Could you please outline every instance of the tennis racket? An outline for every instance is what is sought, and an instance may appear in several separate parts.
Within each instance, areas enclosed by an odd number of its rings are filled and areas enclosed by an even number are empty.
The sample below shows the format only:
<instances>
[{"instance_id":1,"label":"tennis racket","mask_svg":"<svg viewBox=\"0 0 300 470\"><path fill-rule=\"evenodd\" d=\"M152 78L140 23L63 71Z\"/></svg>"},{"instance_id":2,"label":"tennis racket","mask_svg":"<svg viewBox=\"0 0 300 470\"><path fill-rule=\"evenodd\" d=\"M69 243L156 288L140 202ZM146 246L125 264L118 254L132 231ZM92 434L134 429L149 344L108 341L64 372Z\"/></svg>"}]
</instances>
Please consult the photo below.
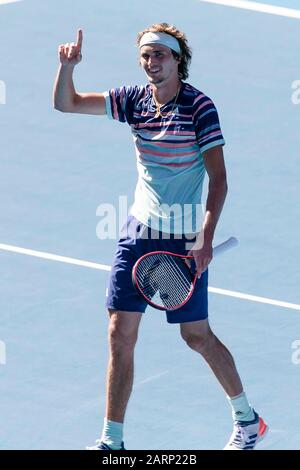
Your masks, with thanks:
<instances>
[{"instance_id":1,"label":"tennis racket","mask_svg":"<svg viewBox=\"0 0 300 470\"><path fill-rule=\"evenodd\" d=\"M149 305L160 310L175 310L183 306L192 296L198 275L188 266L187 261L193 259L193 256L186 256L164 251L152 251L140 257L135 264L132 270L132 278L133 284L139 293ZM213 248L213 256L216 256L237 245L239 241L234 237L230 237L229 239Z\"/></svg>"}]
</instances>

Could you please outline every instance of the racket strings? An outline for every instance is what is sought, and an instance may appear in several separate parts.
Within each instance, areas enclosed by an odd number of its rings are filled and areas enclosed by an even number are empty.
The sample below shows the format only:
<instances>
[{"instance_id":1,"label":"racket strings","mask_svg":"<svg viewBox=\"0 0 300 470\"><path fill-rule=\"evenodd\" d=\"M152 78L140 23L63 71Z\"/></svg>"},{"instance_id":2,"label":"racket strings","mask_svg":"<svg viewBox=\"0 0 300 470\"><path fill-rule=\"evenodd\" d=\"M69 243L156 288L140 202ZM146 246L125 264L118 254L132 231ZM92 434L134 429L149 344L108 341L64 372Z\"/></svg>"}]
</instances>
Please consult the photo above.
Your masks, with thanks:
<instances>
[{"instance_id":1,"label":"racket strings","mask_svg":"<svg viewBox=\"0 0 300 470\"><path fill-rule=\"evenodd\" d=\"M169 309L174 308L184 302L192 288L192 280L190 271L182 259L171 255L159 253L147 256L140 262L136 272L136 278L139 286L146 298L150 300L157 305Z\"/></svg>"}]
</instances>

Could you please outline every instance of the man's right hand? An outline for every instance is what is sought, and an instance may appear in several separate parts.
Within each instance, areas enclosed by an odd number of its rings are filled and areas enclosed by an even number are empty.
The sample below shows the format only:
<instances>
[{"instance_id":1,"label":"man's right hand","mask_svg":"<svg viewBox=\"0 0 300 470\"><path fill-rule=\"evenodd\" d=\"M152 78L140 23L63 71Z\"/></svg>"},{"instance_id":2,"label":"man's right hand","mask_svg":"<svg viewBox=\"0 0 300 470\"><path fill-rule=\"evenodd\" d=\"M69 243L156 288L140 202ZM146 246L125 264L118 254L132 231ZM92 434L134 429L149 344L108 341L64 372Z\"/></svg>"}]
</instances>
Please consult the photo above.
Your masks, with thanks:
<instances>
[{"instance_id":1,"label":"man's right hand","mask_svg":"<svg viewBox=\"0 0 300 470\"><path fill-rule=\"evenodd\" d=\"M57 76L54 83L53 98L54 108L62 112L98 115L106 115L106 101L104 93L78 93L75 89L72 76L74 68L80 62L82 58L81 52L83 36L82 30L80 28L77 33L77 38L76 43L68 43L60 45L58 51L61 65L59 66Z\"/></svg>"},{"instance_id":2,"label":"man's right hand","mask_svg":"<svg viewBox=\"0 0 300 470\"><path fill-rule=\"evenodd\" d=\"M82 55L81 52L83 37L83 33L81 29L79 29L77 33L77 38L76 43L70 43L62 44L60 45L58 50L59 56L60 61L63 66L70 65L74 66L78 64L79 64L82 59Z\"/></svg>"}]
</instances>

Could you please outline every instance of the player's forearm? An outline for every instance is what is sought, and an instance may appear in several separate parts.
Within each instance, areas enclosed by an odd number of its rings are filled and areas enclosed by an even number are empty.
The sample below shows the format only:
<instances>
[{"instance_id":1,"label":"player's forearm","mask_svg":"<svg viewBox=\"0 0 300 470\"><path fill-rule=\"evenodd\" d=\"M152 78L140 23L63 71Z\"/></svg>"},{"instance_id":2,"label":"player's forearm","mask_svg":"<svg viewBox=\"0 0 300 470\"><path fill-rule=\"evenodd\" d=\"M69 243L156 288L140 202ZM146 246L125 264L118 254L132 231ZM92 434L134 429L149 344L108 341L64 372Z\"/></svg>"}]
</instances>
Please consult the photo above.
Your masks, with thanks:
<instances>
[{"instance_id":1,"label":"player's forearm","mask_svg":"<svg viewBox=\"0 0 300 470\"><path fill-rule=\"evenodd\" d=\"M214 180L210 180L209 184L209 188L206 205L206 209L204 219L202 231L203 240L204 244L211 244L213 239L215 230L221 213L223 208L227 193L227 184L226 177L222 177L224 178Z\"/></svg>"},{"instance_id":2,"label":"player's forearm","mask_svg":"<svg viewBox=\"0 0 300 470\"><path fill-rule=\"evenodd\" d=\"M76 93L73 81L73 75L74 65L69 65L65 66L60 64L54 86L53 97L53 101L55 109L65 112L72 112L76 95Z\"/></svg>"}]
</instances>

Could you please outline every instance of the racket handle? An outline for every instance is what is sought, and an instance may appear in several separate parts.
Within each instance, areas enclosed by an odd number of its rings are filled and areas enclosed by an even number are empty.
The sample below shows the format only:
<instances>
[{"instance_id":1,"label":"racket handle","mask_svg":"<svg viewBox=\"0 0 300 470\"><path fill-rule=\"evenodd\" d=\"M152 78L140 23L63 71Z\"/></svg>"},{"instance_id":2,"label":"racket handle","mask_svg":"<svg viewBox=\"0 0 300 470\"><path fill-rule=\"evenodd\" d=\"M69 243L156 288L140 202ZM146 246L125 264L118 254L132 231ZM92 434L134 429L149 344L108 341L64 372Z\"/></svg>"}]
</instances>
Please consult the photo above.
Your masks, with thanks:
<instances>
[{"instance_id":1,"label":"racket handle","mask_svg":"<svg viewBox=\"0 0 300 470\"><path fill-rule=\"evenodd\" d=\"M230 238L218 245L213 248L213 256L217 256L230 249L238 245L238 241L237 238L233 237L230 237Z\"/></svg>"}]
</instances>

